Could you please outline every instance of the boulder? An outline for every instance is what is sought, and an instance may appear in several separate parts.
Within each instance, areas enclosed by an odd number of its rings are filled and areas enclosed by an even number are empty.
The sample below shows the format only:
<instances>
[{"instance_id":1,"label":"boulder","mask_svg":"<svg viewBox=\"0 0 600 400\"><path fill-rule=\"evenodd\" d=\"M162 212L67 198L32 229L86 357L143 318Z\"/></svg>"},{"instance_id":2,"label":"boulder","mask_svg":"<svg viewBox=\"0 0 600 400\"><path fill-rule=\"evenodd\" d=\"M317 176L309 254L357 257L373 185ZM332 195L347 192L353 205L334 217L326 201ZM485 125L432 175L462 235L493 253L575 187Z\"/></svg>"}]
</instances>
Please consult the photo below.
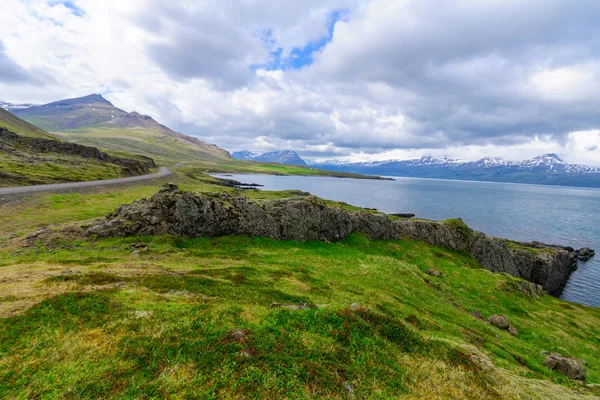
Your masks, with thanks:
<instances>
[{"instance_id":1,"label":"boulder","mask_svg":"<svg viewBox=\"0 0 600 400\"><path fill-rule=\"evenodd\" d=\"M543 364L547 367L571 379L584 381L586 378L585 361L579 359L564 357L561 354L544 352L542 353L547 356Z\"/></svg>"},{"instance_id":2,"label":"boulder","mask_svg":"<svg viewBox=\"0 0 600 400\"><path fill-rule=\"evenodd\" d=\"M438 277L440 278L444 275L438 270L434 269L429 269L427 272L427 274L434 277Z\"/></svg>"},{"instance_id":3,"label":"boulder","mask_svg":"<svg viewBox=\"0 0 600 400\"><path fill-rule=\"evenodd\" d=\"M504 330L508 330L510 326L510 324L508 320L505 316L499 315L493 315L488 318L488 322L493 325L500 329Z\"/></svg>"}]
</instances>

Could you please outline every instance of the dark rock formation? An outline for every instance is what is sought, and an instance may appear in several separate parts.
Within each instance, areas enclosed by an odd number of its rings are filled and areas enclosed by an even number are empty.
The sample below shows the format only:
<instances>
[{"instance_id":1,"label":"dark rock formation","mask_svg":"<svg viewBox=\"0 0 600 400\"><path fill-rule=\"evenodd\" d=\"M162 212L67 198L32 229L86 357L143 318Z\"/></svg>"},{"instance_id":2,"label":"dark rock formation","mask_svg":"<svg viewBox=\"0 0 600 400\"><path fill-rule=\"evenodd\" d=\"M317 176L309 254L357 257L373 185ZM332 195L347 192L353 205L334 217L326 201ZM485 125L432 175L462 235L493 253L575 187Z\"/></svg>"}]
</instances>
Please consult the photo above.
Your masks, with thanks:
<instances>
[{"instance_id":1,"label":"dark rock formation","mask_svg":"<svg viewBox=\"0 0 600 400\"><path fill-rule=\"evenodd\" d=\"M63 154L75 155L86 158L91 158L117 165L121 167L125 175L138 175L149 172L149 169L155 167L155 163L151 158L140 156L142 161L117 157L102 152L96 148L72 143L49 139L27 137L18 135L4 128L0 128L0 141L5 141L14 145L25 146L38 152L47 152Z\"/></svg>"},{"instance_id":2,"label":"dark rock formation","mask_svg":"<svg viewBox=\"0 0 600 400\"><path fill-rule=\"evenodd\" d=\"M102 237L116 237L166 234L192 237L234 235L262 236L280 240L313 240L332 241L344 239L354 232L360 232L372 239L414 240L471 254L486 269L496 272L504 272L540 285L550 294L559 294L567 281L575 261L571 253L562 249L552 248L511 247L506 240L490 237L472 230L459 219L442 222L408 219L390 219L388 215L363 212L349 212L340 208L329 207L319 198L312 196L276 200L254 201L242 196L220 193L209 196L179 191L175 185L166 185L164 189L150 198L119 207L112 215L90 227L86 234Z\"/></svg>"},{"instance_id":3,"label":"dark rock formation","mask_svg":"<svg viewBox=\"0 0 600 400\"><path fill-rule=\"evenodd\" d=\"M403 218L411 218L415 217L415 214L409 213L394 213L392 214L387 214L389 215L398 217Z\"/></svg>"},{"instance_id":4,"label":"dark rock formation","mask_svg":"<svg viewBox=\"0 0 600 400\"><path fill-rule=\"evenodd\" d=\"M573 358L564 357L557 353L542 352L546 357L544 364L547 367L571 379L584 381L586 378L585 361Z\"/></svg>"}]
</instances>

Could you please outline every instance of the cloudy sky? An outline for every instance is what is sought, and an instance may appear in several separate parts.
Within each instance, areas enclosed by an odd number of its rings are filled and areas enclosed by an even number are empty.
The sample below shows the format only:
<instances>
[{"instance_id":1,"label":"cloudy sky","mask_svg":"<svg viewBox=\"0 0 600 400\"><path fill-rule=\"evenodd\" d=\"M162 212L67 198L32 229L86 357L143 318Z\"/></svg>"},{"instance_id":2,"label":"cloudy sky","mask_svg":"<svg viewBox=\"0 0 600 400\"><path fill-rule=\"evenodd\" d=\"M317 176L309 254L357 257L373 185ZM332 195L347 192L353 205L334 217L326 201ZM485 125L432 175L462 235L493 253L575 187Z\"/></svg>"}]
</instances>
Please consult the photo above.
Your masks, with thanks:
<instances>
[{"instance_id":1,"label":"cloudy sky","mask_svg":"<svg viewBox=\"0 0 600 400\"><path fill-rule=\"evenodd\" d=\"M441 155L470 159L496 155L516 160L556 151L568 161L600 165L600 0L283 0L2 0L0 19L0 101L42 103L99 92L122 109L149 114L170 127L197 136L231 151L245 149L264 151L291 148L308 158L369 160Z\"/></svg>"}]
</instances>

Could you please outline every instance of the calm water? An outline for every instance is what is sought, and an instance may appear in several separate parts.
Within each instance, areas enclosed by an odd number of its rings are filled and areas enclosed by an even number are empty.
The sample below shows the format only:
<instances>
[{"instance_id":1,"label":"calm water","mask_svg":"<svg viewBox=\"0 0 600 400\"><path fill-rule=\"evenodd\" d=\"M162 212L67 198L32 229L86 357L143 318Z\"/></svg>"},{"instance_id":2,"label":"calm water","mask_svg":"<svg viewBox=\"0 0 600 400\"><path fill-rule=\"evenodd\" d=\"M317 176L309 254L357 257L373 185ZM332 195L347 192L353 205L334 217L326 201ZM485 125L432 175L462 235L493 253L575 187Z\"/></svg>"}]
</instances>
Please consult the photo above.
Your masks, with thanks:
<instances>
[{"instance_id":1,"label":"calm water","mask_svg":"<svg viewBox=\"0 0 600 400\"><path fill-rule=\"evenodd\" d=\"M298 177L259 175L233 175L233 179L248 183L262 184L266 190L300 189L326 199L342 201L359 206L377 209L387 213L413 213L422 218L438 220L460 217L470 226L489 235L524 241L536 240L552 244L559 244L576 248L587 247L600 250L600 189L558 187L533 185L408 178L398 178L394 181L359 180L319 177ZM578 270L573 273L562 296L566 300L600 307L600 256L585 263L580 263Z\"/></svg>"}]
</instances>

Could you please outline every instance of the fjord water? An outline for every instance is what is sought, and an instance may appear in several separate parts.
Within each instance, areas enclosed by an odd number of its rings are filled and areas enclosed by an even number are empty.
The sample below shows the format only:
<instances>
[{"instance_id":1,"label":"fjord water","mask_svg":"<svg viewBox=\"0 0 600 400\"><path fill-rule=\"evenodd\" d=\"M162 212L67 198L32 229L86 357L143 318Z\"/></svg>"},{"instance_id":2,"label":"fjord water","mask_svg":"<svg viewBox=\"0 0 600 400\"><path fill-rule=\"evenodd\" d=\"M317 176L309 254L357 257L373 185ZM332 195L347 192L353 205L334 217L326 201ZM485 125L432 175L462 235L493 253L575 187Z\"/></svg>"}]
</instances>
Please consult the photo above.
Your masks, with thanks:
<instances>
[{"instance_id":1,"label":"fjord water","mask_svg":"<svg viewBox=\"0 0 600 400\"><path fill-rule=\"evenodd\" d=\"M551 244L559 244L576 248L587 247L600 250L600 189L483 182L394 177L395 181L362 180L321 177L305 177L258 175L228 175L224 177L247 183L263 184L265 190L278 190L297 189L309 192L323 198L344 202L363 207L374 208L387 213L413 213L421 218L439 220L460 217L470 226L489 235L521 241L539 241ZM573 273L562 295L563 299L596 307L600 306L600 256L585 263L579 263L579 269Z\"/></svg>"}]
</instances>

